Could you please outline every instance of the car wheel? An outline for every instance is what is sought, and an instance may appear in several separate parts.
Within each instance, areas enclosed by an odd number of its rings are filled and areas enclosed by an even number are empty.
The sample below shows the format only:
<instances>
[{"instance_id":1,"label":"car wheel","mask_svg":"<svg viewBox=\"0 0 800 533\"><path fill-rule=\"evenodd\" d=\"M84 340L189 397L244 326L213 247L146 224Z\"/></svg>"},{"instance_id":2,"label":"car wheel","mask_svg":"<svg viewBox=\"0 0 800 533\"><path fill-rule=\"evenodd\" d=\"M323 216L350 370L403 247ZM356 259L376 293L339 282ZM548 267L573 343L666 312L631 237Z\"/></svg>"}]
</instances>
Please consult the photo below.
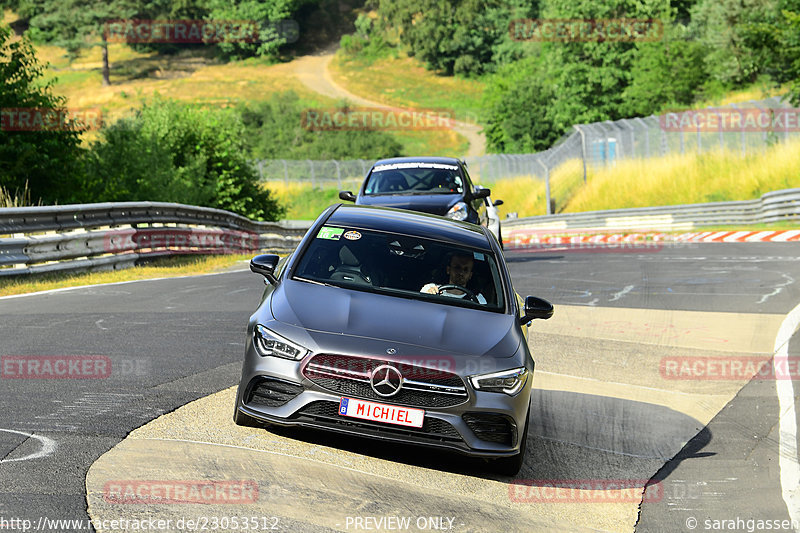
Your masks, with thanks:
<instances>
[{"instance_id":1,"label":"car wheel","mask_svg":"<svg viewBox=\"0 0 800 533\"><path fill-rule=\"evenodd\" d=\"M501 458L494 461L494 470L501 475L510 476L515 476L520 470L524 462L527 445L528 431L530 414L528 414L525 424L521 439L519 453L513 456Z\"/></svg>"},{"instance_id":2,"label":"car wheel","mask_svg":"<svg viewBox=\"0 0 800 533\"><path fill-rule=\"evenodd\" d=\"M265 427L266 424L257 419L246 414L241 412L236 405L234 412L233 419L235 424L240 426L249 427L254 427L256 428Z\"/></svg>"}]
</instances>

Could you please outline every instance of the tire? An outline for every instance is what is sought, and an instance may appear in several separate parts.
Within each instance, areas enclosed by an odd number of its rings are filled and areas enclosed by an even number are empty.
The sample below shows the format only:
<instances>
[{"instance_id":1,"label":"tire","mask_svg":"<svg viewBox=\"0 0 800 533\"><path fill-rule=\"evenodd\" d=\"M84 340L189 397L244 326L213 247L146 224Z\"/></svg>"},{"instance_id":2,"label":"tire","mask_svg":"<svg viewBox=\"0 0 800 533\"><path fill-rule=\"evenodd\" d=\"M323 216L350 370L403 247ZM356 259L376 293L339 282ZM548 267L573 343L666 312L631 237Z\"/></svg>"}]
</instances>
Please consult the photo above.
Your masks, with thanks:
<instances>
[{"instance_id":1,"label":"tire","mask_svg":"<svg viewBox=\"0 0 800 533\"><path fill-rule=\"evenodd\" d=\"M239 426L259 428L265 427L265 423L262 422L257 419L250 416L239 411L238 406L235 406L233 418L234 423Z\"/></svg>"},{"instance_id":2,"label":"tire","mask_svg":"<svg viewBox=\"0 0 800 533\"><path fill-rule=\"evenodd\" d=\"M499 474L512 477L518 474L524 462L527 445L528 431L530 415L530 409L526 420L520 443L520 451L515 455L494 460L493 470Z\"/></svg>"}]
</instances>

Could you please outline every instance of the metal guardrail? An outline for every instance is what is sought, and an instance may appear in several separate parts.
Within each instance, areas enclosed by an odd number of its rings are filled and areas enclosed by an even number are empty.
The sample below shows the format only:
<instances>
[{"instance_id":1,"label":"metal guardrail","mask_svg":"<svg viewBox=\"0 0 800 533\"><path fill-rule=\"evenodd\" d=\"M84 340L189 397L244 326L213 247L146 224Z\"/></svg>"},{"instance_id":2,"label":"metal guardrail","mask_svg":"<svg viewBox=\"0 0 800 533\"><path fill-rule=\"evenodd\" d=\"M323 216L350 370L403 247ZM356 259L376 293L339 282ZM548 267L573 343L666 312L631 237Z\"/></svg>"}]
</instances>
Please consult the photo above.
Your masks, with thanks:
<instances>
[{"instance_id":1,"label":"metal guardrail","mask_svg":"<svg viewBox=\"0 0 800 533\"><path fill-rule=\"evenodd\" d=\"M739 225L745 226L753 224L800 220L800 189L788 189L766 193L761 198L752 200L625 209L537 216L503 220L503 226L511 232L519 233L525 230L578 230L582 229L603 230L633 229L640 230L681 231L706 226Z\"/></svg>"},{"instance_id":2,"label":"metal guardrail","mask_svg":"<svg viewBox=\"0 0 800 533\"><path fill-rule=\"evenodd\" d=\"M224 210L169 203L147 202L126 202L0 209L0 277L57 271L116 269L128 267L147 257L190 254L258 253L263 250L288 251L295 247L312 222L258 222Z\"/></svg>"},{"instance_id":3,"label":"metal guardrail","mask_svg":"<svg viewBox=\"0 0 800 533\"><path fill-rule=\"evenodd\" d=\"M142 258L166 255L256 253L264 250L287 251L293 249L310 226L310 221L257 222L227 211L179 204L150 202L131 202L0 209L0 277L57 271L117 269L133 266ZM530 232L553 231L565 233L592 230L610 231L626 229L669 231L683 231L705 226L734 225L748 226L753 224L800 220L800 189L787 189L768 193L756 200L652 207L538 216L504 220L505 235L512 242Z\"/></svg>"}]
</instances>

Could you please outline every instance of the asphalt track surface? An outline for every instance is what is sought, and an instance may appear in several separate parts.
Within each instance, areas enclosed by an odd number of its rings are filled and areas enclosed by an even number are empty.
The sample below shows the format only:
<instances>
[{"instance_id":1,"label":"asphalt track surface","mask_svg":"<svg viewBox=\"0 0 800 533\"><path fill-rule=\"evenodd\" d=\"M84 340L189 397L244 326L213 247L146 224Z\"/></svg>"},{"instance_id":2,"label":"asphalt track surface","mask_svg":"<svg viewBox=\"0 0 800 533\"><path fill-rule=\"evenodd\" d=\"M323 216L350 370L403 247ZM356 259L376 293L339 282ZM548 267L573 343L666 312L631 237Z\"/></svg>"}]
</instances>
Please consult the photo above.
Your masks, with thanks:
<instances>
[{"instance_id":1,"label":"asphalt track surface","mask_svg":"<svg viewBox=\"0 0 800 533\"><path fill-rule=\"evenodd\" d=\"M790 519L780 483L777 387L772 379L719 379L665 374L664 364L689 358L770 358L779 324L800 301L800 256L794 243L702 244L637 251L578 252L554 249L507 254L516 291L546 297L557 306L553 320L535 323L530 342L537 365L527 461L516 480L495 476L479 461L403 447L385 449L373 442L298 431L239 428L232 425L230 387L239 382L246 320L261 299L260 277L244 272L103 286L0 300L0 357L93 356L110 363L110 372L95 379L25 379L12 377L4 365L0 388L0 528L21 531L19 519L28 519L36 528L41 518L87 520L87 497L94 518L186 514L181 506L103 505L102 486L110 479L257 479L266 506L258 514L277 517L276 528L285 531L363 531L377 519L394 515L452 517L451 531L537 530L653 531L721 530L711 520L733 520L727 531L748 531L747 519L783 520ZM546 489L587 481L604 490L555 492ZM636 499L614 490L624 481L639 488ZM797 335L788 343L790 359L800 352ZM80 530L63 524L46 531ZM236 515L231 506L213 512Z\"/></svg>"}]
</instances>

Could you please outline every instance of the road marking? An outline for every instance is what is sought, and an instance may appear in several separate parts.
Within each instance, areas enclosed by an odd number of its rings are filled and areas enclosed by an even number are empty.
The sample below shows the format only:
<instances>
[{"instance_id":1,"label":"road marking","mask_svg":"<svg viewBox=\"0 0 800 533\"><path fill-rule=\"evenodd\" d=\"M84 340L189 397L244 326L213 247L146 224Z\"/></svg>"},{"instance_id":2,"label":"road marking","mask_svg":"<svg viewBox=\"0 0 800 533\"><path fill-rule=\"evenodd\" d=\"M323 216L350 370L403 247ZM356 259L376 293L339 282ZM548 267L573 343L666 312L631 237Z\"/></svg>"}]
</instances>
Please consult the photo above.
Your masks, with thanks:
<instances>
[{"instance_id":1,"label":"road marking","mask_svg":"<svg viewBox=\"0 0 800 533\"><path fill-rule=\"evenodd\" d=\"M779 465L782 495L793 524L800 523L800 464L798 464L797 433L797 428L793 384L791 379L775 379L776 389L779 402ZM800 303L786 317L779 329L775 342L773 361L775 369L780 365L788 365L788 346L790 340L800 325Z\"/></svg>"},{"instance_id":2,"label":"road marking","mask_svg":"<svg viewBox=\"0 0 800 533\"><path fill-rule=\"evenodd\" d=\"M35 439L41 442L42 446L41 450L23 457L11 459L4 459L0 460L0 464L10 462L16 462L30 460L45 457L51 455L56 449L57 445L55 441L46 437L30 433L7 429L0 428L0 431L10 433L22 435L31 438Z\"/></svg>"},{"instance_id":3,"label":"road marking","mask_svg":"<svg viewBox=\"0 0 800 533\"><path fill-rule=\"evenodd\" d=\"M634 289L634 285L628 285L622 290L614 294L610 301L617 301L629 292Z\"/></svg>"}]
</instances>

